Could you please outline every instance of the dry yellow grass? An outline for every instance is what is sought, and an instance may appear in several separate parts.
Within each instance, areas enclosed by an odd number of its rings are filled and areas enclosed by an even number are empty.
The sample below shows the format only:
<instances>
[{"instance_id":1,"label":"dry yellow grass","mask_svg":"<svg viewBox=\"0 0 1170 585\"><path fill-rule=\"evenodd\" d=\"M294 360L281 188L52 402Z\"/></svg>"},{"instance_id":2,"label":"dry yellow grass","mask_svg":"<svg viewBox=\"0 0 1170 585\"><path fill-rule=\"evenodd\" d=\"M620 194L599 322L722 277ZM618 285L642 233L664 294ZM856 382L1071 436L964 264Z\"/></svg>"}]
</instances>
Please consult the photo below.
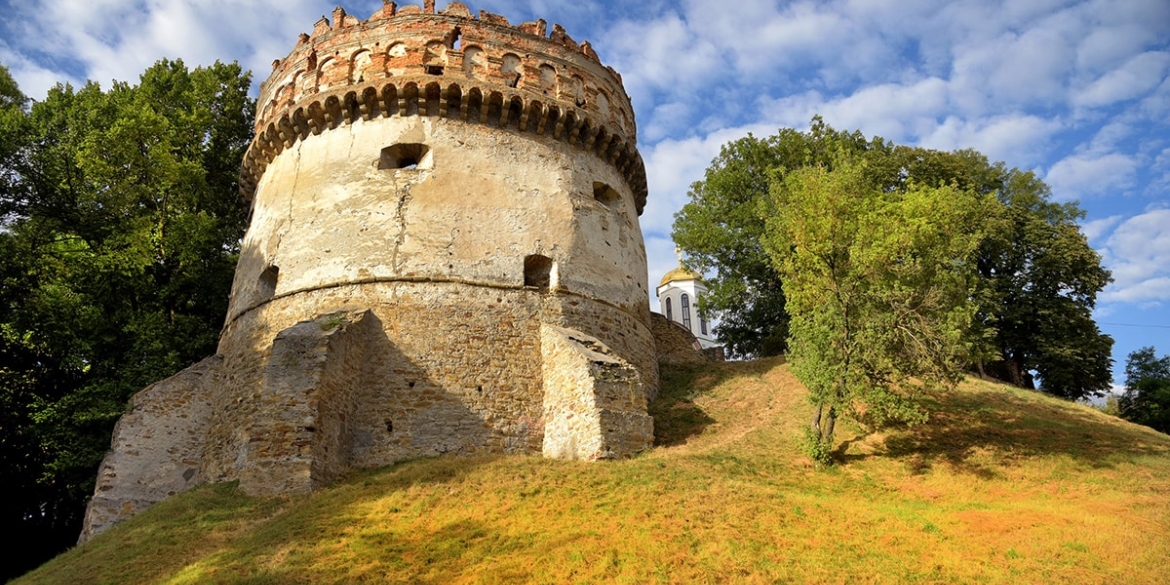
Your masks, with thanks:
<instances>
[{"instance_id":1,"label":"dry yellow grass","mask_svg":"<svg viewBox=\"0 0 1170 585\"><path fill-rule=\"evenodd\" d=\"M17 583L648 583L1168 583L1170 573L1170 438L1078 405L975 380L926 399L933 416L928 425L867 435L849 426L841 430L840 466L818 471L795 446L809 413L804 390L779 360L664 369L665 388L654 408L659 446L634 460L599 464L553 461L532 457L443 458L420 460L359 474L339 485L304 498L268 500L245 498L230 486L213 486L179 496L47 564Z\"/></svg>"}]
</instances>

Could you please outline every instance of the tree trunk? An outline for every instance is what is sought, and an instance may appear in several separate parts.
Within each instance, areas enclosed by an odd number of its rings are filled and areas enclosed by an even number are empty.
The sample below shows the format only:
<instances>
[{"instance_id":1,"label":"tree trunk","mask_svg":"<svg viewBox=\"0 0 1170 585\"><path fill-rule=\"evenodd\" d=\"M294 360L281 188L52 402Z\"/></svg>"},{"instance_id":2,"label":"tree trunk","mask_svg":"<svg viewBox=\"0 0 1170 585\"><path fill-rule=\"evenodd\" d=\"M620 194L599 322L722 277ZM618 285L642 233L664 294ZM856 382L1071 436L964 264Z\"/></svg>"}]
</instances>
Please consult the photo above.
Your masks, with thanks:
<instances>
[{"instance_id":1,"label":"tree trunk","mask_svg":"<svg viewBox=\"0 0 1170 585\"><path fill-rule=\"evenodd\" d=\"M832 446L836 416L835 407L830 406L828 414L825 420L823 429L820 435L821 441L827 448Z\"/></svg>"}]
</instances>

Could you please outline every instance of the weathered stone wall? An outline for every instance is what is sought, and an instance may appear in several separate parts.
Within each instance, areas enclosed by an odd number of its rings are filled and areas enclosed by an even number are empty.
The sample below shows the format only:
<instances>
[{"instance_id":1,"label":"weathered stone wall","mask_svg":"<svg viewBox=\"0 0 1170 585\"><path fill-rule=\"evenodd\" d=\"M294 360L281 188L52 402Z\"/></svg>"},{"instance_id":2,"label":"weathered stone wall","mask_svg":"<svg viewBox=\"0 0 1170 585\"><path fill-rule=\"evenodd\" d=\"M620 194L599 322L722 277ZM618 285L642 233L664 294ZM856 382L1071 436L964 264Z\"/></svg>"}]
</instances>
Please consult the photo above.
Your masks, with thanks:
<instances>
[{"instance_id":1,"label":"weathered stone wall","mask_svg":"<svg viewBox=\"0 0 1170 585\"><path fill-rule=\"evenodd\" d=\"M657 361L664 363L688 363L713 361L711 355L702 350L699 342L695 336L679 323L667 320L665 316L657 313L651 313L651 320L652 331L657 352Z\"/></svg>"},{"instance_id":2,"label":"weathered stone wall","mask_svg":"<svg viewBox=\"0 0 1170 585\"><path fill-rule=\"evenodd\" d=\"M99 469L95 492L88 505L80 540L83 541L167 497L203 482L201 463L207 426L212 414L211 393L220 359L212 356L166 379L151 385L134 396L129 411L120 418L113 432L111 449Z\"/></svg>"},{"instance_id":3,"label":"weathered stone wall","mask_svg":"<svg viewBox=\"0 0 1170 585\"><path fill-rule=\"evenodd\" d=\"M587 325L585 334L602 341L616 358L634 366L644 389L658 382L653 337L637 316L580 296L532 289L477 286L455 282L383 282L331 287L278 298L244 315L224 331L224 368L229 379L217 397L205 461L206 474L214 481L236 479L245 464L236 455L249 446L250 436L241 430L267 411L263 397L264 364L271 360L273 341L281 331L326 312L369 308L378 333L366 335L362 369L346 375L365 377L357 398L361 408L352 416L353 440L350 465L357 467L385 465L406 458L447 453L504 452L538 452L541 448L544 430L542 405L544 390L540 328L542 323L577 329L576 325Z\"/></svg>"},{"instance_id":4,"label":"weathered stone wall","mask_svg":"<svg viewBox=\"0 0 1170 585\"><path fill-rule=\"evenodd\" d=\"M274 297L345 283L391 280L455 280L497 286L524 286L526 258L531 255L545 255L555 263L551 286L609 302L625 310L648 312L644 246L632 194L614 169L600 160L557 141L439 119L408 117L361 121L299 141L270 164L258 187L234 285L228 320ZM431 150L423 169L378 169L381 149L399 144L424 144ZM594 194L595 183L608 186L617 198L603 203Z\"/></svg>"}]
</instances>

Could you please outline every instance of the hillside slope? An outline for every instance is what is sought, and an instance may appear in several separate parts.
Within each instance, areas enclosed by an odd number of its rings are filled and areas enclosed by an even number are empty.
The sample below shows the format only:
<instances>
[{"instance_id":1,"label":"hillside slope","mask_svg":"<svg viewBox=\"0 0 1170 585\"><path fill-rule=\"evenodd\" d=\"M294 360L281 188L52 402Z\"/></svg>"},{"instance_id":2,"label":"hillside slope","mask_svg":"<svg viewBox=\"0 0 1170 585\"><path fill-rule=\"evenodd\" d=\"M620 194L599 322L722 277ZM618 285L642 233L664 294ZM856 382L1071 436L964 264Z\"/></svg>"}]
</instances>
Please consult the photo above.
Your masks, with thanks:
<instances>
[{"instance_id":1,"label":"hillside slope","mask_svg":"<svg viewBox=\"0 0 1170 585\"><path fill-rule=\"evenodd\" d=\"M591 464L526 457L453 457L419 460L356 475L338 486L303 498L262 500L243 496L231 485L211 486L180 495L48 563L16 583L462 583L564 582L1133 583L1170 583L1170 438L1087 408L1024 391L974 380L929 398L932 421L919 427L868 435L849 427L841 429L843 464L819 471L796 448L802 425L809 415L804 390L779 360L664 368L664 390L654 407L659 447L633 460Z\"/></svg>"}]
</instances>

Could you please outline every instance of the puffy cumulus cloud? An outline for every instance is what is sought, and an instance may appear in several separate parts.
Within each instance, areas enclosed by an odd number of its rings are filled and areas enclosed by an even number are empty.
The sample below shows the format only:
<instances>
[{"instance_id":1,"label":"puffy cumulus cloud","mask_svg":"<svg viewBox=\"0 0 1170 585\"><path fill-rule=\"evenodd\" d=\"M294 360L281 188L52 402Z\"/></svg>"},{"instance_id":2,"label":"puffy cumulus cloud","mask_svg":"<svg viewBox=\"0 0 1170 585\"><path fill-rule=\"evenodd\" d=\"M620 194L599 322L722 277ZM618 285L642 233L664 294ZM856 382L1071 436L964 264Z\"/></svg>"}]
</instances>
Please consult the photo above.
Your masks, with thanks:
<instances>
[{"instance_id":1,"label":"puffy cumulus cloud","mask_svg":"<svg viewBox=\"0 0 1170 585\"><path fill-rule=\"evenodd\" d=\"M1158 303L1170 300L1170 209L1155 209L1130 218L1118 225L1100 250L1106 266L1112 271L1114 282L1102 292L1101 298L1103 302L1138 303Z\"/></svg>"},{"instance_id":2,"label":"puffy cumulus cloud","mask_svg":"<svg viewBox=\"0 0 1170 585\"><path fill-rule=\"evenodd\" d=\"M957 93L959 103L972 113L982 113L990 109L1039 105L1044 107L1065 101L1067 81L1073 70L1074 44L1071 38L1075 33L1073 27L1041 26L1019 33L1007 31L991 39L980 39L978 43L957 47L951 80L962 90Z\"/></svg>"},{"instance_id":3,"label":"puffy cumulus cloud","mask_svg":"<svg viewBox=\"0 0 1170 585\"><path fill-rule=\"evenodd\" d=\"M647 109L662 95L676 95L694 92L721 75L720 71L726 68L717 48L707 40L700 37L675 13L667 13L650 22L624 21L616 23L602 39L608 55L612 55L612 66L622 73L625 87L639 109Z\"/></svg>"},{"instance_id":4,"label":"puffy cumulus cloud","mask_svg":"<svg viewBox=\"0 0 1170 585\"><path fill-rule=\"evenodd\" d=\"M310 30L314 21L332 7L319 1L291 0L277 7L261 2L224 3L217 0L47 0L20 7L16 18L8 22L19 52L27 59L56 64L68 63L85 77L108 87L111 80L136 81L141 72L160 58L182 58L189 66L236 60L260 77L266 74L272 60L283 56L291 49L299 32Z\"/></svg>"},{"instance_id":5,"label":"puffy cumulus cloud","mask_svg":"<svg viewBox=\"0 0 1170 585\"><path fill-rule=\"evenodd\" d=\"M1091 154L1078 154L1069 156L1055 163L1047 172L1045 180L1052 189L1054 200L1063 201L1099 196L1123 194L1134 185L1138 164L1133 156L1117 153L1099 155Z\"/></svg>"},{"instance_id":6,"label":"puffy cumulus cloud","mask_svg":"<svg viewBox=\"0 0 1170 585\"><path fill-rule=\"evenodd\" d=\"M690 120L694 109L692 104L674 101L655 105L648 115L644 114L642 120L639 124L639 134L645 139L653 142L669 136L675 125L681 120Z\"/></svg>"},{"instance_id":7,"label":"puffy cumulus cloud","mask_svg":"<svg viewBox=\"0 0 1170 585\"><path fill-rule=\"evenodd\" d=\"M44 99L49 89L60 83L68 83L76 87L84 84L84 78L79 78L60 71L51 70L37 63L23 54L14 51L0 43L0 63L9 69L10 74L17 82L21 91L28 97L39 100Z\"/></svg>"},{"instance_id":8,"label":"puffy cumulus cloud","mask_svg":"<svg viewBox=\"0 0 1170 585\"><path fill-rule=\"evenodd\" d=\"M1081 231L1089 242L1092 243L1105 234L1122 220L1124 216L1118 215L1111 216L1086 222L1081 225Z\"/></svg>"},{"instance_id":9,"label":"puffy cumulus cloud","mask_svg":"<svg viewBox=\"0 0 1170 585\"><path fill-rule=\"evenodd\" d=\"M1014 113L977 118L962 118L958 116L949 116L929 131L920 135L920 144L925 147L946 150L972 148L983 153L992 161L1003 161L1010 167L1029 168L1041 162L1053 137L1063 129L1061 121L1038 116Z\"/></svg>"},{"instance_id":10,"label":"puffy cumulus cloud","mask_svg":"<svg viewBox=\"0 0 1170 585\"><path fill-rule=\"evenodd\" d=\"M1099 107L1134 98L1148 93L1162 82L1170 65L1170 51L1150 51L1137 55L1118 68L1108 71L1084 88L1075 93L1072 99L1074 105L1088 107Z\"/></svg>"},{"instance_id":11,"label":"puffy cumulus cloud","mask_svg":"<svg viewBox=\"0 0 1170 585\"><path fill-rule=\"evenodd\" d=\"M733 9L699 0L691 0L684 3L687 22L697 36L706 39L728 56L738 70L745 73L757 73L787 66L807 64L810 59L821 60L831 55L839 55L859 37L855 23L844 13L831 4L803 1L780 5L769 0L749 0L738 2Z\"/></svg>"},{"instance_id":12,"label":"puffy cumulus cloud","mask_svg":"<svg viewBox=\"0 0 1170 585\"><path fill-rule=\"evenodd\" d=\"M1165 41L1165 35L1170 25L1170 3L1154 1L1095 0L1081 4L1081 11L1086 19L1091 18L1094 25L1077 45L1077 69L1090 76L1094 77L1113 69L1150 45Z\"/></svg>"},{"instance_id":13,"label":"puffy cumulus cloud","mask_svg":"<svg viewBox=\"0 0 1170 585\"><path fill-rule=\"evenodd\" d=\"M676 254L674 242L666 235L652 235L645 238L647 256L648 278L648 294L650 298L652 310L659 311L656 294L656 289L662 277L669 271L678 266L678 258Z\"/></svg>"},{"instance_id":14,"label":"puffy cumulus cloud","mask_svg":"<svg viewBox=\"0 0 1170 585\"><path fill-rule=\"evenodd\" d=\"M670 234L673 214L688 201L687 194L692 183L702 178L706 169L718 154L722 145L752 133L762 136L774 133L776 129L761 125L730 128L702 136L695 136L683 139L667 139L641 149L646 167L649 192L647 204L640 221L646 234Z\"/></svg>"},{"instance_id":15,"label":"puffy cumulus cloud","mask_svg":"<svg viewBox=\"0 0 1170 585\"><path fill-rule=\"evenodd\" d=\"M851 130L859 129L867 135L875 135L904 144L914 144L942 150L973 148L985 154L993 161L1005 161L1011 166L1028 168L1041 162L1053 137L1064 128L1061 120L1016 113L978 117L965 117L951 113L953 89L946 81L938 78L928 78L901 84L885 84L861 88L853 94L828 99L817 91L811 91L777 99L765 98L760 101L760 117L778 126L804 127L813 115L820 115L835 128Z\"/></svg>"},{"instance_id":16,"label":"puffy cumulus cloud","mask_svg":"<svg viewBox=\"0 0 1170 585\"><path fill-rule=\"evenodd\" d=\"M857 92L828 99L816 90L775 99L766 97L760 100L760 117L776 125L804 128L812 117L819 114L831 125L840 129L861 129L864 133L902 142L914 139L934 126L935 117L945 112L948 101L947 83L935 77L902 83L891 83L859 88Z\"/></svg>"},{"instance_id":17,"label":"puffy cumulus cloud","mask_svg":"<svg viewBox=\"0 0 1170 585\"><path fill-rule=\"evenodd\" d=\"M1157 154L1150 168L1151 179L1146 188L1147 192L1154 194L1155 196L1164 197L1165 193L1170 193L1170 148L1166 148Z\"/></svg>"},{"instance_id":18,"label":"puffy cumulus cloud","mask_svg":"<svg viewBox=\"0 0 1170 585\"><path fill-rule=\"evenodd\" d=\"M1165 125L1170 117L1170 76L1167 76L1157 88L1148 95L1144 97L1135 109L1144 117L1149 120Z\"/></svg>"}]
</instances>

